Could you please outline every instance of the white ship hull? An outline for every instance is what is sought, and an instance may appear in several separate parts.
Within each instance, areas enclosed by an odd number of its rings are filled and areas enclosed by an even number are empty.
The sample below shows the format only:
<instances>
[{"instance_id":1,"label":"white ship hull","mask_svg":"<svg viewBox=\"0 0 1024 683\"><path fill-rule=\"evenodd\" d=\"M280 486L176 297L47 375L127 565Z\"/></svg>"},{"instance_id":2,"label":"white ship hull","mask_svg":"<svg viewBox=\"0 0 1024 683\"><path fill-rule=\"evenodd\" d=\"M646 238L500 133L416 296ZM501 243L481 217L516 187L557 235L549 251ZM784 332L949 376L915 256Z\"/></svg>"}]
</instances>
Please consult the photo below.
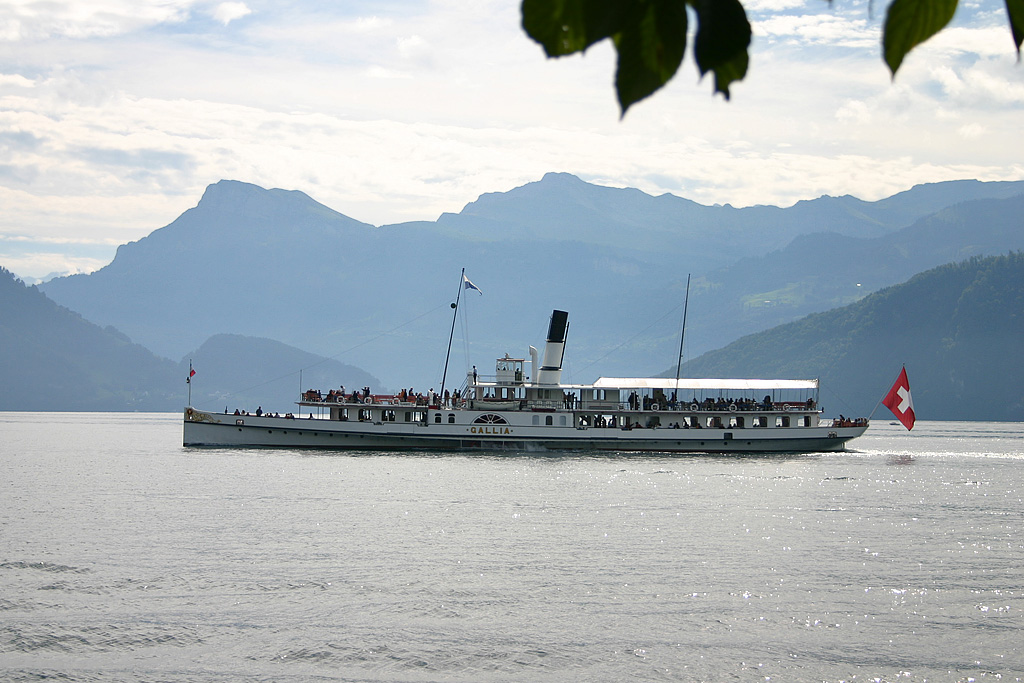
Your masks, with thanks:
<instances>
[{"instance_id":1,"label":"white ship hull","mask_svg":"<svg viewBox=\"0 0 1024 683\"><path fill-rule=\"evenodd\" d=\"M403 423L342 422L325 419L288 419L277 417L235 416L193 410L185 415L183 444L195 447L236 447L301 448L343 450L412 450L533 452L570 450L687 453L766 453L835 451L843 449L847 441L860 435L867 429L866 425L853 427L713 428L693 429L662 427L651 429L627 429L607 427L577 427L453 424L432 422L434 415L453 415L455 411L427 411L427 422Z\"/></svg>"}]
</instances>

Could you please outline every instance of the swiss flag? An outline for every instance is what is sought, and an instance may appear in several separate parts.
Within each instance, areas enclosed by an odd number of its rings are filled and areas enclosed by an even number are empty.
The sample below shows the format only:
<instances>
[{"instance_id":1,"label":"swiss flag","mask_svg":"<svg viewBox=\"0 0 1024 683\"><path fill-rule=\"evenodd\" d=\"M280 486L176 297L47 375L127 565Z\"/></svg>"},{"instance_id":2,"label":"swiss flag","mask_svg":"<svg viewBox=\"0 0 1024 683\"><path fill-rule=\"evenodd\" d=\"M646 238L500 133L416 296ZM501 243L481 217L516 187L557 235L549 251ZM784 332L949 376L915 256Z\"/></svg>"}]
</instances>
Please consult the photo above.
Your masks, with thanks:
<instances>
[{"instance_id":1,"label":"swiss flag","mask_svg":"<svg viewBox=\"0 0 1024 683\"><path fill-rule=\"evenodd\" d=\"M890 390L882 402L908 430L912 429L915 423L915 416L908 378L904 367Z\"/></svg>"}]
</instances>

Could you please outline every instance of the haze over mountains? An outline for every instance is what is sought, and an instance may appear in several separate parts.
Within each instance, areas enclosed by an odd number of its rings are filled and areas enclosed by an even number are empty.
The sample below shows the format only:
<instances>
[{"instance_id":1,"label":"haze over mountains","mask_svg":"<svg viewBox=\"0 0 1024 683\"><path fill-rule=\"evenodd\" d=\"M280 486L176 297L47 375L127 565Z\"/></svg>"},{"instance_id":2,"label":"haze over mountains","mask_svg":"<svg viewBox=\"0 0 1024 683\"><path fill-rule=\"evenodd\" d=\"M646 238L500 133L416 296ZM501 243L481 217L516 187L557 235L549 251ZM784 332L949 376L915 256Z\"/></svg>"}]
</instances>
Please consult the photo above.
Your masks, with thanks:
<instances>
[{"instance_id":1,"label":"haze over mountains","mask_svg":"<svg viewBox=\"0 0 1024 683\"><path fill-rule=\"evenodd\" d=\"M357 368L314 355L272 340L231 335L216 335L178 362L159 357L111 327L102 328L48 299L35 287L26 286L0 267L0 346L6 355L0 369L0 410L21 410L164 411L180 409L186 403L189 360L194 360L202 370L193 384L192 400L196 405L275 406L282 411L292 410L301 377L313 386L381 386L378 379Z\"/></svg>"},{"instance_id":2,"label":"haze over mountains","mask_svg":"<svg viewBox=\"0 0 1024 683\"><path fill-rule=\"evenodd\" d=\"M675 358L686 274L695 274L689 318L689 358L722 346L747 333L856 300L871 291L906 280L920 270L963 258L1024 248L1024 231L1019 230L1024 183L954 182L916 188L879 202L826 197L789 207L706 207L672 196L651 197L636 190L597 187L565 174L549 174L540 181L500 195L486 195L457 215L444 215L436 222L373 227L344 216L302 194L225 180L209 187L197 207L143 239L120 247L112 264L94 273L56 279L40 287L50 297L102 326L112 325L159 355L177 359L219 332L265 337L371 370L388 386L438 384L450 325L448 304L454 299L462 267L484 293L465 297L471 358L478 365L506 352L520 356L543 339L547 316L553 307L570 311L573 379L585 381L599 374L651 374Z\"/></svg>"},{"instance_id":3,"label":"haze over mountains","mask_svg":"<svg viewBox=\"0 0 1024 683\"><path fill-rule=\"evenodd\" d=\"M48 296L101 326L111 326L181 369L181 361L220 333L221 360L196 361L207 382L226 364L232 340L240 357L253 338L271 339L339 362L332 372L361 373L373 387L439 387L460 269L484 292L463 293L465 324L458 327L449 377L459 383L466 363L486 368L503 353L523 356L529 344L541 344L552 307L570 311L566 380L587 382L599 375L652 375L675 363L686 275L693 272L685 357L722 347L742 336L855 301L928 268L970 257L1024 249L1024 183L954 182L920 186L878 202L825 197L788 207L707 207L670 195L652 197L636 190L596 187L567 174L548 174L542 180L506 193L485 195L458 214L444 214L436 221L374 227L345 216L298 192L264 189L231 180L211 185L197 206L142 240L121 246L113 263L95 273L56 279L39 287ZM255 384L223 377L232 391ZM301 367L318 362L313 356L293 360ZM892 359L878 358L879 365L891 367Z\"/></svg>"}]
</instances>

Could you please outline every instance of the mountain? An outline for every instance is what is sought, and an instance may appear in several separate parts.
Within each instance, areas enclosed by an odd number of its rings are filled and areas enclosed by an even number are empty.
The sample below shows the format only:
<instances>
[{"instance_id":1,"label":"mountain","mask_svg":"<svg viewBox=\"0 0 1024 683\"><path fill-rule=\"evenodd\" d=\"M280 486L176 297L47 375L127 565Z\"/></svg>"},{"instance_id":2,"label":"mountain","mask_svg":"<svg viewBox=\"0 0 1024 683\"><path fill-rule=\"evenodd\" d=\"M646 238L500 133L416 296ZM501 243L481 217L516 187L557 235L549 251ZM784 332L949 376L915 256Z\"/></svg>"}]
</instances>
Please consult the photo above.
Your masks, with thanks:
<instances>
[{"instance_id":1,"label":"mountain","mask_svg":"<svg viewBox=\"0 0 1024 683\"><path fill-rule=\"evenodd\" d=\"M1024 194L1024 182L983 183L972 179L921 185L876 202L867 202L850 196L828 197L799 202L792 207L756 206L751 207L707 206L668 194L652 197L636 189L595 186L567 173L549 173L541 180L504 193L488 193L466 206L460 214L443 214L436 223L443 232L468 239L503 240L513 239L579 241L621 248L664 249L668 242L673 252L693 251L717 265L745 256L763 254L803 234L825 231L855 237L875 237L892 232L946 207L974 199L1001 199Z\"/></svg>"},{"instance_id":2,"label":"mountain","mask_svg":"<svg viewBox=\"0 0 1024 683\"><path fill-rule=\"evenodd\" d=\"M179 363L155 355L112 327L102 328L48 299L37 287L28 287L0 267L0 345L6 356L0 368L0 410L57 411L178 411L186 404L189 361L198 369L191 385L193 404L212 409L221 403L254 411L258 405L288 413L299 393L299 372L309 387L337 388L341 384L357 388L368 386L379 392L386 391L378 379L360 369L270 340L232 335L213 336Z\"/></svg>"},{"instance_id":3,"label":"mountain","mask_svg":"<svg viewBox=\"0 0 1024 683\"><path fill-rule=\"evenodd\" d=\"M709 336L713 332L724 342L790 321L812 312L828 310L858 300L866 294L906 280L910 275L944 264L979 255L991 255L1024 248L1024 194L1009 198L965 201L936 212L905 227L875 238L861 238L822 232L801 236L780 249L761 256L742 259L727 267L713 271L694 281L693 334L695 348L707 349L722 346Z\"/></svg>"},{"instance_id":4,"label":"mountain","mask_svg":"<svg viewBox=\"0 0 1024 683\"><path fill-rule=\"evenodd\" d=\"M697 275L689 338L693 353L716 348L749 332L842 304L952 258L1024 248L1024 231L1013 230L1015 209L998 209L1004 197L1024 194L1024 183L953 182L918 187L878 202L826 197L788 207L709 207L669 195L652 197L637 190L597 187L566 174L548 174L542 180L505 193L484 195L457 214L443 214L438 220L374 227L331 210L302 193L265 189L232 180L211 184L196 207L141 240L120 247L113 262L95 273L55 279L40 287L49 297L103 325L113 325L160 355L177 358L219 333L268 338L371 370L388 386L439 386L451 324L450 311L462 267L484 294L466 292L453 360L484 365L505 353L520 355L542 340L551 308L571 311L567 377L586 382L597 374L646 376L676 356L685 273ZM975 220L975 216L998 215L1000 220ZM877 258L881 250L904 258Z\"/></svg>"},{"instance_id":5,"label":"mountain","mask_svg":"<svg viewBox=\"0 0 1024 683\"><path fill-rule=\"evenodd\" d=\"M880 290L855 303L754 334L683 364L682 374L693 377L818 377L823 384L822 402L831 414L867 415L896 378L901 362L906 364L918 419L1024 421L1024 355L1024 251L996 257L974 258L955 264L949 264L918 274L905 283ZM675 376L675 367L664 375Z\"/></svg>"},{"instance_id":6,"label":"mountain","mask_svg":"<svg viewBox=\"0 0 1024 683\"><path fill-rule=\"evenodd\" d=\"M102 328L50 300L35 287L27 287L8 271L0 267L0 347L4 350L5 360L0 371L0 410L91 410L95 411L164 410L173 402L175 363L158 357L112 328Z\"/></svg>"},{"instance_id":7,"label":"mountain","mask_svg":"<svg viewBox=\"0 0 1024 683\"><path fill-rule=\"evenodd\" d=\"M179 377L188 377L189 361L197 372L192 381L192 406L216 411L222 403L225 410L239 408L255 411L257 407L284 414L295 410L294 403L302 390L311 388L320 389L326 394L328 390L345 386L348 391L368 386L376 393L388 393L377 378L358 368L312 354L269 339L224 334L213 336L188 356L189 360L181 363Z\"/></svg>"}]
</instances>

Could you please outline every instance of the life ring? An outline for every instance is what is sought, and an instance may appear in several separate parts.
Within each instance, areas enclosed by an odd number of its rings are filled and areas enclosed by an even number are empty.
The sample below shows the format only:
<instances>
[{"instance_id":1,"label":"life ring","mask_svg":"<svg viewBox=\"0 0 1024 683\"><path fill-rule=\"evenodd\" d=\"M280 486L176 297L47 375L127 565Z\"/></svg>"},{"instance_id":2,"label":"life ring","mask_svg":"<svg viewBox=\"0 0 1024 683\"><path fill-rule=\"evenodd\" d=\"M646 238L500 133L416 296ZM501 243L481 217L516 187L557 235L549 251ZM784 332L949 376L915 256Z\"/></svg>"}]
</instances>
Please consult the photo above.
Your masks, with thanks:
<instances>
[{"instance_id":1,"label":"life ring","mask_svg":"<svg viewBox=\"0 0 1024 683\"><path fill-rule=\"evenodd\" d=\"M374 402L373 400L373 396L368 396L365 398L364 403L368 404L372 404Z\"/></svg>"},{"instance_id":2,"label":"life ring","mask_svg":"<svg viewBox=\"0 0 1024 683\"><path fill-rule=\"evenodd\" d=\"M658 403L652 403L650 407L650 410L655 411L659 411L660 407Z\"/></svg>"},{"instance_id":3,"label":"life ring","mask_svg":"<svg viewBox=\"0 0 1024 683\"><path fill-rule=\"evenodd\" d=\"M194 412L192 408L190 407L186 409L185 413L187 418L191 420L193 416Z\"/></svg>"},{"instance_id":4,"label":"life ring","mask_svg":"<svg viewBox=\"0 0 1024 683\"><path fill-rule=\"evenodd\" d=\"M729 403L729 411L731 412L735 412L737 411L737 407L735 403L731 403L730 405Z\"/></svg>"},{"instance_id":5,"label":"life ring","mask_svg":"<svg viewBox=\"0 0 1024 683\"><path fill-rule=\"evenodd\" d=\"M699 405L695 402L690 404L690 409L691 411L695 411L699 410Z\"/></svg>"},{"instance_id":6,"label":"life ring","mask_svg":"<svg viewBox=\"0 0 1024 683\"><path fill-rule=\"evenodd\" d=\"M791 411L792 410L792 406L788 404L786 404L783 406L783 410L787 412Z\"/></svg>"}]
</instances>

